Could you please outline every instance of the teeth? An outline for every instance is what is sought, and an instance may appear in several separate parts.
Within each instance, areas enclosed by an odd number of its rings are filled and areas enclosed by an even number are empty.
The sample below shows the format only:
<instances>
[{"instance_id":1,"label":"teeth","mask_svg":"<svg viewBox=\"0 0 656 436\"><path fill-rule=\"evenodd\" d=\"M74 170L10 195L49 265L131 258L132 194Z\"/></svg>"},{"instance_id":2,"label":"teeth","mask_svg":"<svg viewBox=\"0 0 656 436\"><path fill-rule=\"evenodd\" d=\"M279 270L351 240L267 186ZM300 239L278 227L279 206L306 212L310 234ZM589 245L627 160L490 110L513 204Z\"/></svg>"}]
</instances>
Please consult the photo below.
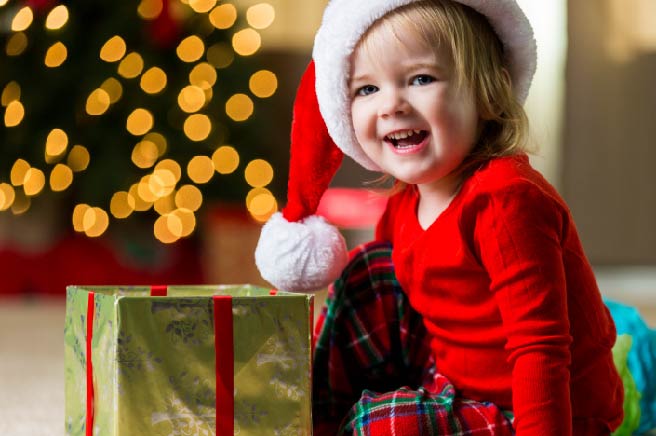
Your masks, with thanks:
<instances>
[{"instance_id":1,"label":"teeth","mask_svg":"<svg viewBox=\"0 0 656 436\"><path fill-rule=\"evenodd\" d=\"M416 133L418 133L417 134L421 132L421 130L404 130L406 131L402 131L391 133L388 137L389 139L398 140L404 139L411 136Z\"/></svg>"}]
</instances>

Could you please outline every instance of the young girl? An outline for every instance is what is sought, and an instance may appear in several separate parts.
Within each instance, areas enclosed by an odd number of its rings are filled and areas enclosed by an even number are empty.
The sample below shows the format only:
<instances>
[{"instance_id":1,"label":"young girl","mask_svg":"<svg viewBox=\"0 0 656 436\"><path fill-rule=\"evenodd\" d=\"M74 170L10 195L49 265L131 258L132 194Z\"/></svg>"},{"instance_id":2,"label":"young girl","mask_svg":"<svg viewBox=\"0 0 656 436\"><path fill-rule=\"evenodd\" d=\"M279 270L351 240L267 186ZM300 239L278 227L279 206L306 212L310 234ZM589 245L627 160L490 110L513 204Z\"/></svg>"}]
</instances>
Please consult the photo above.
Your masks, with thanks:
<instances>
[{"instance_id":1,"label":"young girl","mask_svg":"<svg viewBox=\"0 0 656 436\"><path fill-rule=\"evenodd\" d=\"M255 257L263 277L284 290L307 291L321 287L336 278L321 320L315 353L313 402L316 434L401 435L607 435L622 422L623 386L611 359L616 329L602 300L567 207L553 187L531 167L523 149L527 121L522 108L535 67L535 48L530 25L514 0L381 0L362 2L334 0L328 5L315 44L313 62L302 80L295 106L288 204L264 226ZM380 170L397 181L376 231L376 241L353 250L348 261L340 234L313 213L344 152L369 169Z\"/></svg>"}]
</instances>

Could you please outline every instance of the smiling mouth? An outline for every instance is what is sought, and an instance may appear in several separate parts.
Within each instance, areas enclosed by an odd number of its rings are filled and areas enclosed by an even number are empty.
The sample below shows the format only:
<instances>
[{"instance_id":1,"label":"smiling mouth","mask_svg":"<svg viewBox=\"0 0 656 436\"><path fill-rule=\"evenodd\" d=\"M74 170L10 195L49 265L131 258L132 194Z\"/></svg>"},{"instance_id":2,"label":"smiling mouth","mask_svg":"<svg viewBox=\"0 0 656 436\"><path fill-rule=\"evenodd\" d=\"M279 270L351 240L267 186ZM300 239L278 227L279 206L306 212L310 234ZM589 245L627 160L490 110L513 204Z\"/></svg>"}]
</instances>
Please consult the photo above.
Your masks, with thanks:
<instances>
[{"instance_id":1,"label":"smiling mouth","mask_svg":"<svg viewBox=\"0 0 656 436\"><path fill-rule=\"evenodd\" d=\"M421 144L426 138L429 132L422 130L409 130L396 132L384 137L384 141L391 144L396 150L409 150Z\"/></svg>"}]
</instances>

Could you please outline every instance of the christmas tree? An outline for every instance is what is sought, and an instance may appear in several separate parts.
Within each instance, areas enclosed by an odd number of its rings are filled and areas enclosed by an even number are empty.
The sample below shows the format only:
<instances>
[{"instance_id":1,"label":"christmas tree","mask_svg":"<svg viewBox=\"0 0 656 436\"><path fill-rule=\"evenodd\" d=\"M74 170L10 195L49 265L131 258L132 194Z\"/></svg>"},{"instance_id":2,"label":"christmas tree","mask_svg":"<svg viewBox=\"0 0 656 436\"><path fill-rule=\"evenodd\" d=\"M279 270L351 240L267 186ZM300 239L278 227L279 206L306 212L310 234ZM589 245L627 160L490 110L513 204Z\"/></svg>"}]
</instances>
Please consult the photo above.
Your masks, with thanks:
<instances>
[{"instance_id":1,"label":"christmas tree","mask_svg":"<svg viewBox=\"0 0 656 436\"><path fill-rule=\"evenodd\" d=\"M195 233L197 214L209 200L244 201L253 218L264 221L277 209L277 203L269 188L274 176L270 150L256 105L276 93L277 75L252 60L262 45L260 32L272 23L276 15L273 7L265 2L245 8L214 0L71 1L43 0L0 0L0 43L4 49L0 54L0 85L3 119L0 126L0 213L25 214L41 196L57 196L75 230L93 238L104 234L108 228L132 220L145 220L152 226L154 238L168 244Z\"/></svg>"}]
</instances>

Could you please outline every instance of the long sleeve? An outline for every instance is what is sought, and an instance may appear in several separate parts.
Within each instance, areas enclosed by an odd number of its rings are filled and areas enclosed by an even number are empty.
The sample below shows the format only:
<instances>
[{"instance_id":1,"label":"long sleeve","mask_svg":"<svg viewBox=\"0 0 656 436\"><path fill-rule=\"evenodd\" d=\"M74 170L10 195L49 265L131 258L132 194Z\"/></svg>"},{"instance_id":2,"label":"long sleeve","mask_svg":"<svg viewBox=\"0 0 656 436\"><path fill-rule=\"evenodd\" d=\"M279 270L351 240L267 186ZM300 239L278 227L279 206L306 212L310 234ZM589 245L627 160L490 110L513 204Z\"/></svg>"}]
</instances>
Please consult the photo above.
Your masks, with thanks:
<instances>
[{"instance_id":1,"label":"long sleeve","mask_svg":"<svg viewBox=\"0 0 656 436\"><path fill-rule=\"evenodd\" d=\"M478 199L480 208L475 227L475 243L480 259L490 278L490 288L498 305L507 341L505 346L512 369L512 398L517 436L542 435L572 436L572 414L570 396L570 346L572 342L567 307L566 277L563 262L562 241L566 234L567 210L546 192L531 183L527 182L492 190Z\"/></svg>"}]
</instances>

